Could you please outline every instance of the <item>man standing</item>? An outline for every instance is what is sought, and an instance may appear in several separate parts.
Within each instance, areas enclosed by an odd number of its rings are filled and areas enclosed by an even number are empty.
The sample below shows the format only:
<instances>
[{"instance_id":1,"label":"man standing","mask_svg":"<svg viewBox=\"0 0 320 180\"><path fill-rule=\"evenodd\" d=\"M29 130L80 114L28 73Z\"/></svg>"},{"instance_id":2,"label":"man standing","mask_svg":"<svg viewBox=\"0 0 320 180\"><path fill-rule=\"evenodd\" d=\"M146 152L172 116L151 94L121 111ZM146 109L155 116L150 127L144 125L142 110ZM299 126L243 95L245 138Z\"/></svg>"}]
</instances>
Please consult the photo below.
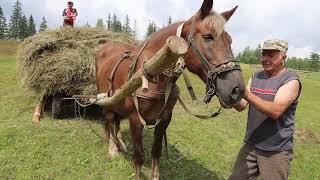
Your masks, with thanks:
<instances>
[{"instance_id":1,"label":"man standing","mask_svg":"<svg viewBox=\"0 0 320 180\"><path fill-rule=\"evenodd\" d=\"M294 119L296 109L301 92L301 84L298 75L284 66L288 44L286 41L275 39L264 41L262 52L261 62L263 67L263 71L258 72L253 75L252 80L248 85L245 92L244 97L235 107L236 110L243 111L249 103L248 119L246 133L244 140L244 144L240 150L232 173L229 179L233 180L252 179L256 179L260 174L263 180L273 180L288 179L290 163L292 159L293 149Z\"/></svg>"},{"instance_id":2,"label":"man standing","mask_svg":"<svg viewBox=\"0 0 320 180\"><path fill-rule=\"evenodd\" d=\"M63 15L64 20L63 27L68 26L74 27L73 26L76 19L76 17L78 14L76 9L74 8L73 7L73 3L72 1L68 1L67 6L69 7L63 10L63 12L62 17Z\"/></svg>"}]
</instances>

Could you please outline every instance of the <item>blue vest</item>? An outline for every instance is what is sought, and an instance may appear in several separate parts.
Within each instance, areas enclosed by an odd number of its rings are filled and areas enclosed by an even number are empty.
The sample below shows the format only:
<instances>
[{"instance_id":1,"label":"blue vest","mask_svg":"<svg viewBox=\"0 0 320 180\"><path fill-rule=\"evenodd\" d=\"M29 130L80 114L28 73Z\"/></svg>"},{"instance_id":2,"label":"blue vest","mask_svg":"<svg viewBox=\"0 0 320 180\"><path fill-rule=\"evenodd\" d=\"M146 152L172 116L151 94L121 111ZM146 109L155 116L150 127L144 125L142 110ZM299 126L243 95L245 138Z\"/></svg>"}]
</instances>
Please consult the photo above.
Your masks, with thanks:
<instances>
[{"instance_id":1,"label":"blue vest","mask_svg":"<svg viewBox=\"0 0 320 180\"><path fill-rule=\"evenodd\" d=\"M301 92L301 84L298 76L293 70L287 70L279 75L275 77L269 78L265 71L258 72L254 75L252 79L250 91L257 96L265 100L270 101L274 101L274 98L279 88L290 81L294 80L298 80L300 85L298 97L279 118L278 120L274 120L268 117L253 106L249 105L248 117L246 135L244 140L245 142L254 146L259 149L269 151L276 151L291 150L293 147L294 121L295 112Z\"/></svg>"}]
</instances>

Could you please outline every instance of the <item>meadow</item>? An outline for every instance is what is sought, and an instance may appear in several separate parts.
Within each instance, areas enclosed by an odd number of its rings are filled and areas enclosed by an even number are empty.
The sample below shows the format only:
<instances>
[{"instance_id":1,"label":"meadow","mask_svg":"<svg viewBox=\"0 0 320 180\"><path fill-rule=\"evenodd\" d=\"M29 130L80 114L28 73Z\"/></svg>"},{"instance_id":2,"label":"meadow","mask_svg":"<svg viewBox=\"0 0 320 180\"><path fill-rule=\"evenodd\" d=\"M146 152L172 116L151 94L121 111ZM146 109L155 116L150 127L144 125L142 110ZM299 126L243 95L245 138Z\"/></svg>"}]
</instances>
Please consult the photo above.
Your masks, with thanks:
<instances>
[{"instance_id":1,"label":"meadow","mask_svg":"<svg viewBox=\"0 0 320 180\"><path fill-rule=\"evenodd\" d=\"M110 159L107 154L107 143L104 136L103 123L99 120L82 119L72 117L60 120L52 119L49 113L45 113L44 117L39 124L33 124L31 120L36 103L36 98L31 92L21 87L16 65L15 51L18 43L13 41L0 41L0 179L131 179L134 171L130 155L121 155L114 159ZM186 114L178 103L175 108L172 121L167 131L169 156L168 158L163 151L160 167L161 179L227 179L231 172L237 154L242 144L246 126L246 111L239 113L232 109L223 109L218 117L208 120L201 120ZM303 90L296 114L296 133L294 143L294 159L291 165L290 180L309 180L320 179L320 104L320 98L318 94L320 87L320 73L299 72L303 86ZM191 101L182 79L178 81L181 91L181 95L193 112L208 114L217 110L219 106L216 99L208 105L198 102ZM146 160L143 169L144 175L148 178L151 165L151 144L153 137L153 130L144 129L144 144ZM194 76L189 74L199 100L203 98L205 85ZM132 145L127 121L123 120L121 126L124 138L129 148L129 153L132 153ZM254 69L247 65L242 65L245 79L249 78Z\"/></svg>"}]
</instances>

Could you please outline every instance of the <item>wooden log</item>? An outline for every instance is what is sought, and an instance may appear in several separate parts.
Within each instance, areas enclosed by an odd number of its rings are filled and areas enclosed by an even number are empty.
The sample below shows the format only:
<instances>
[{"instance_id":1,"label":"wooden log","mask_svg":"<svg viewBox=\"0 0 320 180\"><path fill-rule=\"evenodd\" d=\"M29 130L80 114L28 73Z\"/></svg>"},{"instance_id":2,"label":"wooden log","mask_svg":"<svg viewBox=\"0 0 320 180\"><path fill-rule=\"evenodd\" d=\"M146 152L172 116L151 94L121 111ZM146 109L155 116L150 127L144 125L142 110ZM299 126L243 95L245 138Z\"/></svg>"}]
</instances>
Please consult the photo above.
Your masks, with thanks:
<instances>
[{"instance_id":1,"label":"wooden log","mask_svg":"<svg viewBox=\"0 0 320 180\"><path fill-rule=\"evenodd\" d=\"M148 82L147 78L143 75L142 77L141 75L142 83L142 87L141 85L142 92L147 93L148 91Z\"/></svg>"},{"instance_id":2,"label":"wooden log","mask_svg":"<svg viewBox=\"0 0 320 180\"><path fill-rule=\"evenodd\" d=\"M154 75L159 75L164 69L172 67L178 60L182 56L188 51L188 45L184 39L180 37L174 36L170 36L166 41L165 45L148 61L145 64L145 70L147 74ZM116 91L114 95L110 97L107 97L106 94L99 94L96 99L91 99L90 101L94 102L99 105L104 106L108 106L113 105L119 103L127 97L129 96L135 91L142 85L142 76L144 75L141 69L140 69L117 91Z\"/></svg>"}]
</instances>

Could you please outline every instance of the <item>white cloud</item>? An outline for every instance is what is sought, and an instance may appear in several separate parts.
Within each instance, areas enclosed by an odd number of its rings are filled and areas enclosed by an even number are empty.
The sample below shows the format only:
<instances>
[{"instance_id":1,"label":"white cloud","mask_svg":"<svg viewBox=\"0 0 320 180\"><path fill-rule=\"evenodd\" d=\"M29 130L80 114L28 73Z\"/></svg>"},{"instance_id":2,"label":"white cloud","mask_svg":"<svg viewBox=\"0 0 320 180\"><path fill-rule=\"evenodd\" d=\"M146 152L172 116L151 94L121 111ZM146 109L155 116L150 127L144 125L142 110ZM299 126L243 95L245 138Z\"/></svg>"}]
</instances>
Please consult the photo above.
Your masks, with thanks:
<instances>
[{"instance_id":1,"label":"white cloud","mask_svg":"<svg viewBox=\"0 0 320 180\"><path fill-rule=\"evenodd\" d=\"M297 47L291 46L290 48L289 46L288 52L288 56L292 57L293 56L302 58L307 57L309 57L312 51L313 52L314 52L313 48L309 47Z\"/></svg>"}]
</instances>

